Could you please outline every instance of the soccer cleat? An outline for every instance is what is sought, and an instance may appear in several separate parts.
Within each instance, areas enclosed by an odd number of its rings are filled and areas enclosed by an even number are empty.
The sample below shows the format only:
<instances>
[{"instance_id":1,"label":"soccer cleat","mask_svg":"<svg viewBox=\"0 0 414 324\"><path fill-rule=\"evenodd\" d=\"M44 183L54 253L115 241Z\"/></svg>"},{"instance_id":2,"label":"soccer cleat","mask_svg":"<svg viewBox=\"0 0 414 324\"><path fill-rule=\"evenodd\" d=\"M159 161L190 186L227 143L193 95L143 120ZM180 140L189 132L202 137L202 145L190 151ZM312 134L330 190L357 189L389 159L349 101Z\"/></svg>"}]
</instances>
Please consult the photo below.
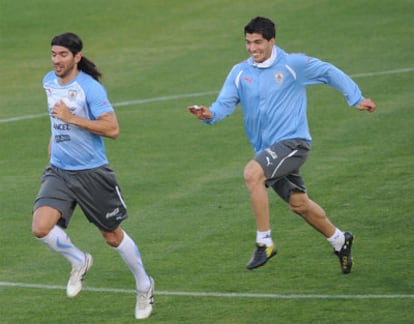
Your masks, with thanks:
<instances>
[{"instance_id":1,"label":"soccer cleat","mask_svg":"<svg viewBox=\"0 0 414 324\"><path fill-rule=\"evenodd\" d=\"M91 267L93 263L93 259L91 255L89 253L85 253L85 261L81 265L77 267L73 267L70 276L67 286L67 290L66 290L68 298L69 297L74 297L81 291L82 287L82 283L85 276L88 271Z\"/></svg>"},{"instance_id":2,"label":"soccer cleat","mask_svg":"<svg viewBox=\"0 0 414 324\"><path fill-rule=\"evenodd\" d=\"M149 276L150 283L150 287L147 291L143 292L138 291L137 294L137 299L135 311L135 315L136 319L145 319L149 317L152 311L153 306L154 302L153 293L154 295L154 288L155 284L153 278Z\"/></svg>"},{"instance_id":3,"label":"soccer cleat","mask_svg":"<svg viewBox=\"0 0 414 324\"><path fill-rule=\"evenodd\" d=\"M265 244L257 243L256 244L256 249L252 257L247 265L247 269L253 269L262 266L272 257L277 254L277 249L276 249L274 244L268 247L267 248Z\"/></svg>"},{"instance_id":4,"label":"soccer cleat","mask_svg":"<svg viewBox=\"0 0 414 324\"><path fill-rule=\"evenodd\" d=\"M353 260L351 254L351 249L353 241L353 237L352 233L348 232L344 233L345 240L344 244L339 252L334 250L334 253L338 256L341 268L343 274L349 274L351 271L353 263Z\"/></svg>"}]
</instances>

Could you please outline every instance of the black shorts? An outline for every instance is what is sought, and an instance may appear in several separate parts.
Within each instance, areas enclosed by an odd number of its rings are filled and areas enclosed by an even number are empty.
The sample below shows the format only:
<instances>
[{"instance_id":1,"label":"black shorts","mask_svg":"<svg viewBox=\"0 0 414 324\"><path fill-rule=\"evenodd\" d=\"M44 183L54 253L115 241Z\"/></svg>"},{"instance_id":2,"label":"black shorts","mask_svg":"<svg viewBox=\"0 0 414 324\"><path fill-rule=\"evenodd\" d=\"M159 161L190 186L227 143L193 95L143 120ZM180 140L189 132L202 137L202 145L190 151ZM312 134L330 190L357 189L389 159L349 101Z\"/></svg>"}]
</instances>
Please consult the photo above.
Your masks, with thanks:
<instances>
[{"instance_id":1,"label":"black shorts","mask_svg":"<svg viewBox=\"0 0 414 324\"><path fill-rule=\"evenodd\" d=\"M266 178L266 182L265 183L267 187L272 187L277 194L288 203L291 192L306 192L304 181L300 173L300 168L306 160L310 149L310 144L306 141L299 139L291 139L289 140L285 140L272 145L256 155L255 159L263 168Z\"/></svg>"},{"instance_id":2,"label":"black shorts","mask_svg":"<svg viewBox=\"0 0 414 324\"><path fill-rule=\"evenodd\" d=\"M48 206L60 211L61 215L58 225L64 228L68 226L74 210L77 205L81 208L88 220L100 229L107 231L112 231L116 229L123 220L127 218L126 204L125 204L113 170L106 165L93 169L75 171L63 170L48 164L42 175L41 182L41 187L35 200L33 210L43 206Z\"/></svg>"}]
</instances>

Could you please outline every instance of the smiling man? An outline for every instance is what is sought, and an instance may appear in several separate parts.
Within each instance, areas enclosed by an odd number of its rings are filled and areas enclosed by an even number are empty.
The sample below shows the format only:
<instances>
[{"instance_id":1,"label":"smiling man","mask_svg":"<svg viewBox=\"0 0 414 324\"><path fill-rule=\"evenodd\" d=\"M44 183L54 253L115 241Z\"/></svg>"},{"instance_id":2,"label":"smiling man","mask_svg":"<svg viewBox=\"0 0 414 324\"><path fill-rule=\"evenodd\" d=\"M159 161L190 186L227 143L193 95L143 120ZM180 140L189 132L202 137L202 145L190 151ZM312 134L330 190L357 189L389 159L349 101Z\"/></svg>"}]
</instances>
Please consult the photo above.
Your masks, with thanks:
<instances>
[{"instance_id":1,"label":"smiling man","mask_svg":"<svg viewBox=\"0 0 414 324\"><path fill-rule=\"evenodd\" d=\"M254 269L263 265L278 252L271 235L269 203L267 189L272 188L289 206L291 210L300 216L311 226L323 235L333 247L334 253L338 256L342 273L350 274L353 263L351 253L353 235L349 232L344 232L332 224L325 212L318 204L309 198L300 170L309 153L311 141L307 118L307 108L306 87L313 84L326 84L341 92L349 105L361 110L372 112L376 109L374 102L364 97L356 83L343 72L331 64L303 54L289 54L275 45L276 33L276 26L269 18L255 17L244 28L246 48L250 56L247 60L234 66L227 77L216 101L209 107L201 105L187 107L192 114L207 124L213 124L232 114L240 102L242 107L246 134L255 152L255 157L245 165L244 176L256 222L256 247L252 257L247 265L247 269Z\"/></svg>"},{"instance_id":2,"label":"smiling man","mask_svg":"<svg viewBox=\"0 0 414 324\"><path fill-rule=\"evenodd\" d=\"M83 41L74 33L64 33L54 37L51 42L51 57L54 70L47 73L42 81L46 93L51 125L51 136L49 144L50 162L43 172L40 189L34 203L33 211L32 232L39 241L65 258L70 262L72 269L67 286L67 296L72 298L78 295L82 288L83 279L92 266L93 260L90 254L81 250L73 244L65 230L69 226L75 207L79 206L89 221L97 227L108 245L118 252L133 274L136 282L137 296L135 311L135 318L142 319L149 317L152 311L153 301L154 280L146 273L137 245L133 240L120 226L121 222L127 218L127 210L114 171L110 168L105 149L103 137L116 139L120 130L114 110L107 97L106 90L99 81L101 74L95 64L82 55Z\"/></svg>"}]
</instances>

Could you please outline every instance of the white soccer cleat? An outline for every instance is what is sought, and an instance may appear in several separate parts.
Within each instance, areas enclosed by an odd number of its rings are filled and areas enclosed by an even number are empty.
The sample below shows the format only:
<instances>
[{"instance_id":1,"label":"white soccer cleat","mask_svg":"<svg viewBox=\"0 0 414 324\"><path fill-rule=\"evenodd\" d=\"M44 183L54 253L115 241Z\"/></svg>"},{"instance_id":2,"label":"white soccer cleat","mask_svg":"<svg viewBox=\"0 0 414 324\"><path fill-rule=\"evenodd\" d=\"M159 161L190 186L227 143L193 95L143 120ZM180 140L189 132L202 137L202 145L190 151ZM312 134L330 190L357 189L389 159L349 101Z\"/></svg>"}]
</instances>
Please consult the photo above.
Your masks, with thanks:
<instances>
[{"instance_id":1,"label":"white soccer cleat","mask_svg":"<svg viewBox=\"0 0 414 324\"><path fill-rule=\"evenodd\" d=\"M137 299L135 311L135 315L136 319L145 319L149 317L152 311L153 306L154 302L153 293L154 295L154 288L155 284L153 278L149 276L150 283L150 287L147 291L143 292L138 291L137 294Z\"/></svg>"},{"instance_id":2,"label":"white soccer cleat","mask_svg":"<svg viewBox=\"0 0 414 324\"><path fill-rule=\"evenodd\" d=\"M82 283L85 276L88 271L91 267L93 263L93 259L91 255L89 253L85 253L85 262L79 266L77 267L73 267L70 276L67 286L67 296L72 298L74 297L81 291L82 287Z\"/></svg>"}]
</instances>

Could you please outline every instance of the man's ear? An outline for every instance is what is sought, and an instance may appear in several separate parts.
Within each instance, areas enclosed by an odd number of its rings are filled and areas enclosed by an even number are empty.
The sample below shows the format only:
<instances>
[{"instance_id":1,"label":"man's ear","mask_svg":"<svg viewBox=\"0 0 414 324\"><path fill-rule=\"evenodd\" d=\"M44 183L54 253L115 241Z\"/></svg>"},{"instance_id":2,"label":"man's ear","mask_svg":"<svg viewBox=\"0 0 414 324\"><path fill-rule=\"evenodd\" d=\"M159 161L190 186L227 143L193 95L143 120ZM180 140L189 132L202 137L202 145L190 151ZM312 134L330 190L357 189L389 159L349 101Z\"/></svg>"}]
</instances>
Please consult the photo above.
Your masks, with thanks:
<instances>
[{"instance_id":1,"label":"man's ear","mask_svg":"<svg viewBox=\"0 0 414 324\"><path fill-rule=\"evenodd\" d=\"M75 57L75 62L78 63L79 63L82 58L82 54L83 53L79 52L76 54L75 55L74 59Z\"/></svg>"}]
</instances>

